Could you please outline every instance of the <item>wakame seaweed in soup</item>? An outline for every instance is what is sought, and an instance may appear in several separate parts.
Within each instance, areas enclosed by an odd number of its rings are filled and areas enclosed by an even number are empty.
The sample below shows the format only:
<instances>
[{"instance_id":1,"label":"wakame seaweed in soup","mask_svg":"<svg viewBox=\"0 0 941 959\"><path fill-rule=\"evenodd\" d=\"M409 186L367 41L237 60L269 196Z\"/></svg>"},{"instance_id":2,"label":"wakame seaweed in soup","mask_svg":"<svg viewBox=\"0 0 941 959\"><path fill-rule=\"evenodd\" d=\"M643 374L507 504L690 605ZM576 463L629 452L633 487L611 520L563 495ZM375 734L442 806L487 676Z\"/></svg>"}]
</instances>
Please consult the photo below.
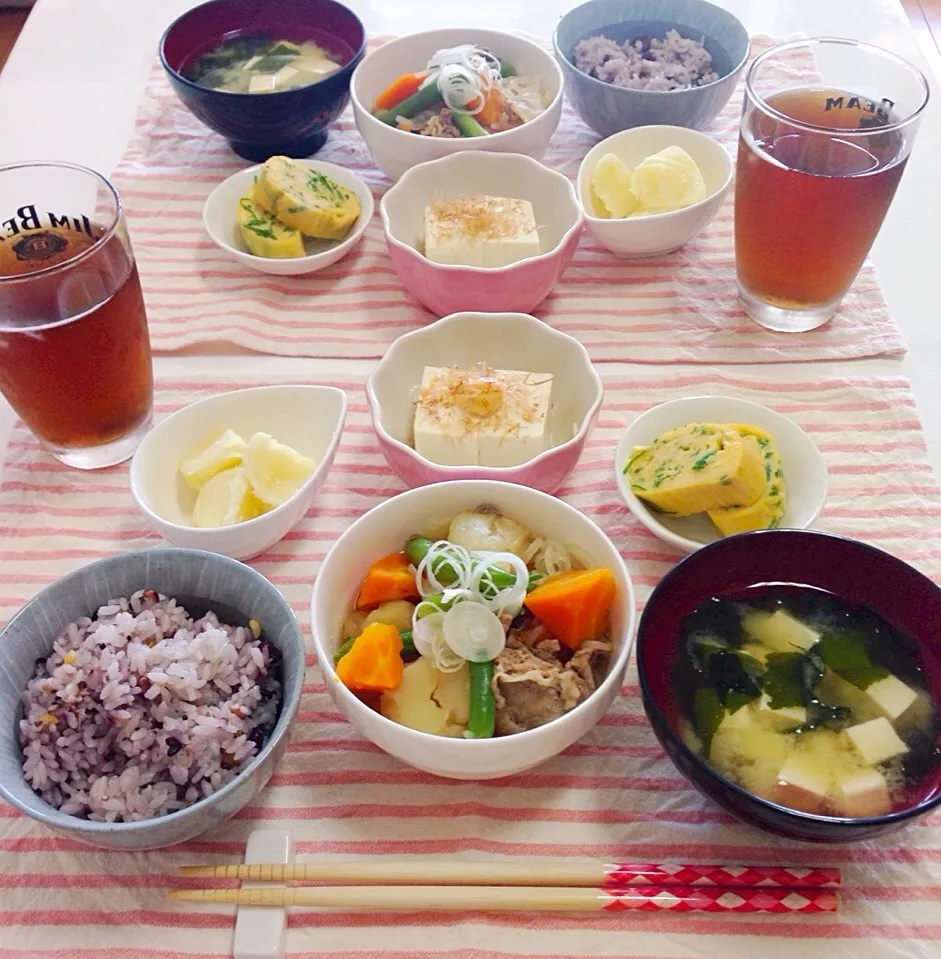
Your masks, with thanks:
<instances>
[{"instance_id":1,"label":"wakame seaweed in soup","mask_svg":"<svg viewBox=\"0 0 941 959\"><path fill-rule=\"evenodd\" d=\"M876 816L908 804L936 789L941 763L936 705L928 691L916 644L870 609L811 586L769 585L709 599L684 619L675 676L685 740L720 774L761 798L805 812L845 817Z\"/></svg>"},{"instance_id":2,"label":"wakame seaweed in soup","mask_svg":"<svg viewBox=\"0 0 941 959\"><path fill-rule=\"evenodd\" d=\"M295 88L317 82L340 69L342 64L320 45L313 41L296 42L272 39L269 35L242 36L229 38L191 61L182 71L186 78L207 88L236 93L266 93Z\"/></svg>"}]
</instances>

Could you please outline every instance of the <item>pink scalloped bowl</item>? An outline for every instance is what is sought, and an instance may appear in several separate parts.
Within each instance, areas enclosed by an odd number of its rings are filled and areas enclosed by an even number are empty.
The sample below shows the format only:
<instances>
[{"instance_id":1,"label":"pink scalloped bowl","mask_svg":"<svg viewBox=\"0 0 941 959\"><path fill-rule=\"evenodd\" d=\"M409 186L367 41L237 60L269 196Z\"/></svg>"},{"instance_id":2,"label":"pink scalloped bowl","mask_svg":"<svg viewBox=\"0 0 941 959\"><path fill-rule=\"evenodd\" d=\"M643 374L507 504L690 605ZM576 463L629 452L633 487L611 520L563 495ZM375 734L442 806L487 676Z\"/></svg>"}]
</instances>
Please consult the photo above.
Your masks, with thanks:
<instances>
[{"instance_id":1,"label":"pink scalloped bowl","mask_svg":"<svg viewBox=\"0 0 941 959\"><path fill-rule=\"evenodd\" d=\"M572 183L563 175L524 155L468 151L413 166L382 198L380 210L390 257L403 286L438 317L461 311L503 311L529 313L547 297L573 257L583 225L583 216ZM485 268L432 263L422 253L425 207L430 203L473 194L482 194L528 200L533 206L543 253L503 267Z\"/></svg>"},{"instance_id":2,"label":"pink scalloped bowl","mask_svg":"<svg viewBox=\"0 0 941 959\"><path fill-rule=\"evenodd\" d=\"M578 462L598 414L603 396L603 385L584 348L577 340L552 328L531 316L519 313L464 312L450 315L431 325L397 338L368 378L366 390L376 437L389 466L410 488L456 479L489 479L515 483L554 494ZM415 397L425 366L468 368L482 361L497 369L513 369L554 374L548 434L552 447L525 463L514 467L455 467L436 464L419 455L411 445Z\"/></svg>"}]
</instances>

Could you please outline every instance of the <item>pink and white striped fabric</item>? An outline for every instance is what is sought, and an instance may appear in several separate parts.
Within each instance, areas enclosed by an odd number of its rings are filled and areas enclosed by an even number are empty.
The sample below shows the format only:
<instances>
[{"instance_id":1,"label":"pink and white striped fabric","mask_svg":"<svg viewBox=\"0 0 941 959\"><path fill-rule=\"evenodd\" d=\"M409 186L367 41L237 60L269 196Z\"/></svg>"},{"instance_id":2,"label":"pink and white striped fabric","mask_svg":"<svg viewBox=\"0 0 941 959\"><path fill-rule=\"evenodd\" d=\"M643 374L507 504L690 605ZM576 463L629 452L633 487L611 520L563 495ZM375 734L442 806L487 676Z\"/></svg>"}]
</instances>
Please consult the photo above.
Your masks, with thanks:
<instances>
[{"instance_id":1,"label":"pink and white striped fabric","mask_svg":"<svg viewBox=\"0 0 941 959\"><path fill-rule=\"evenodd\" d=\"M154 348L161 352L221 342L275 355L359 358L378 358L398 335L430 322L434 317L402 288L388 258L378 210L359 248L330 269L307 277L270 277L237 264L218 249L202 229L201 212L208 193L227 176L245 166L221 138L207 130L174 96L157 62L147 86L132 141L112 177L123 198L140 267ZM763 331L744 315L735 292L731 197L707 230L673 255L631 262L616 259L584 233L572 262L553 294L536 311L553 326L582 339L594 360L646 362L739 363L837 359L904 354L904 341L889 314L872 266L867 262L835 318L825 328L805 334L780 335ZM316 157L355 169L379 196L390 185L373 162L347 110ZM574 178L581 159L598 139L567 106L544 162ZM739 89L709 131L734 152L742 97ZM812 65L801 57L781 70L782 85L806 81ZM774 41L762 36L752 42L757 51Z\"/></svg>"},{"instance_id":2,"label":"pink and white striped fabric","mask_svg":"<svg viewBox=\"0 0 941 959\"><path fill-rule=\"evenodd\" d=\"M584 857L610 861L840 866L844 909L836 916L415 914L409 916L296 911L289 916L288 948L291 959L561 959L585 956L673 959L793 959L794 953L838 959L933 959L941 948L941 814L894 835L849 847L818 847L771 838L738 823L698 794L663 756L643 713L633 668L615 705L592 733L555 760L531 772L498 782L444 782L405 767L359 737L334 708L318 671L312 665L289 751L267 790L233 821L182 847L138 855L96 852L59 837L2 806L0 816L0 959L223 959L231 953L232 908L166 903L163 890L180 882L172 875L181 863L240 862L249 831L265 823L293 830L299 859L312 856ZM627 559L641 602L678 557L644 530L624 509L614 485L612 460L619 435L630 421L652 405L684 395L722 393L756 400L794 418L820 445L830 469L830 497L819 527L873 542L941 578L941 493L928 464L913 399L906 379L851 377L821 382L812 370L787 380L655 369L629 376L606 374L606 402L581 463L560 494L599 523ZM144 526L129 495L126 466L89 474L60 466L18 425L9 450L0 487L0 622L50 581L96 558L160 542ZM384 464L371 430L361 379L323 378L349 391L350 411L339 455L320 497L299 526L253 565L283 590L307 631L310 587L326 549L354 517L402 488ZM158 380L158 417L204 395L241 386L218 377Z\"/></svg>"}]
</instances>

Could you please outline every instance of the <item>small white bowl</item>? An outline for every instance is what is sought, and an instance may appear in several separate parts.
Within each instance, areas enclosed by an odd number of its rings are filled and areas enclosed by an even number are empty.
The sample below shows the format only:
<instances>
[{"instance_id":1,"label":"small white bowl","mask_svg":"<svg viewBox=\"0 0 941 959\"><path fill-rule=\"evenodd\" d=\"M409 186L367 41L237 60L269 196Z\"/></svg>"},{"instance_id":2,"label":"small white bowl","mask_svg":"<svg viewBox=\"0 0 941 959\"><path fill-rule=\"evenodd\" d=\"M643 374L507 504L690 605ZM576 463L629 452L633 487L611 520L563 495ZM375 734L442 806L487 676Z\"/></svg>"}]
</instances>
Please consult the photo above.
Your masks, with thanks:
<instances>
[{"instance_id":1,"label":"small white bowl","mask_svg":"<svg viewBox=\"0 0 941 959\"><path fill-rule=\"evenodd\" d=\"M598 413L603 398L603 385L582 343L528 315L517 313L464 313L453 314L432 325L398 337L368 378L366 390L374 428L387 463L409 487L457 479L487 479L518 483L553 494L578 462ZM464 369L483 361L495 369L511 369L553 374L552 403L548 425L551 447L529 461L514 467L446 466L427 460L412 448L416 388L420 386L425 366L455 366Z\"/></svg>"},{"instance_id":2,"label":"small white bowl","mask_svg":"<svg viewBox=\"0 0 941 959\"><path fill-rule=\"evenodd\" d=\"M468 151L414 167L381 198L380 211L390 258L403 286L439 317L460 311L509 312L530 313L550 293L574 255L582 227L582 216L573 186L567 177L522 154L499 154ZM429 203L476 194L499 196L529 201L533 206L541 253L501 267L488 268L435 263L423 255L425 208Z\"/></svg>"},{"instance_id":3,"label":"small white bowl","mask_svg":"<svg viewBox=\"0 0 941 959\"><path fill-rule=\"evenodd\" d=\"M162 421L146 436L131 461L130 488L134 500L151 527L175 545L220 553L235 559L247 559L260 554L277 542L301 519L329 473L343 429L347 405L346 393L328 386L283 385L252 388L219 394L190 404ZM258 517L236 525L216 528L195 528L187 524L197 495L185 483L178 468L183 458L213 434L230 427L246 439L258 431L269 433L278 441L315 460L318 467L289 501Z\"/></svg>"},{"instance_id":4,"label":"small white bowl","mask_svg":"<svg viewBox=\"0 0 941 959\"><path fill-rule=\"evenodd\" d=\"M385 501L357 519L334 545L324 560L313 587L311 621L315 651L329 693L339 709L361 734L394 757L428 773L453 779L476 780L499 778L527 770L551 758L585 735L610 707L623 680L633 642L635 615L633 588L625 564L613 543L591 520L561 500L523 486L491 481L465 480L414 489ZM485 740L454 739L422 733L387 719L357 698L337 678L333 660L344 618L351 608L360 582L370 564L379 557L402 548L407 538L433 521L446 519L484 503L491 504L526 528L580 548L597 564L612 570L618 589L611 616L611 632L615 645L609 672L595 692L566 715L527 732Z\"/></svg>"},{"instance_id":5,"label":"small white bowl","mask_svg":"<svg viewBox=\"0 0 941 959\"><path fill-rule=\"evenodd\" d=\"M619 491L629 509L644 526L662 540L685 552L692 552L723 537L705 514L682 517L673 517L656 511L634 494L623 471L634 447L648 445L663 432L691 423L735 423L756 425L770 433L781 458L783 476L786 488L786 508L780 527L797 529L810 527L819 515L827 499L828 483L826 466L820 451L808 435L788 417L751 401L725 396L697 396L673 400L654 407L634 420L622 436L615 455L614 472Z\"/></svg>"},{"instance_id":6,"label":"small white bowl","mask_svg":"<svg viewBox=\"0 0 941 959\"><path fill-rule=\"evenodd\" d=\"M563 81L562 72L552 55L538 43L515 34L480 28L462 27L424 31L385 42L368 54L353 73L350 90L355 122L377 165L390 179L397 180L408 169L417 164L467 150L525 154L538 159L544 155L561 116ZM519 74L539 75L543 80L550 101L545 111L533 120L507 131L478 138L439 138L422 136L390 126L372 115L372 108L378 94L401 74L422 70L437 50L468 43L481 45L498 57L511 62Z\"/></svg>"},{"instance_id":7,"label":"small white bowl","mask_svg":"<svg viewBox=\"0 0 941 959\"><path fill-rule=\"evenodd\" d=\"M226 179L210 193L203 208L203 222L207 233L220 249L242 264L264 273L283 276L302 275L320 271L341 259L359 243L374 214L374 200L371 190L360 177L340 166L326 162L302 159L295 161L330 178L340 185L356 193L360 204L360 214L346 238L339 242L327 240L308 241L308 247L317 250L303 257L276 259L256 256L248 252L241 238L237 220L237 203L252 184L261 165L242 170Z\"/></svg>"},{"instance_id":8,"label":"small white bowl","mask_svg":"<svg viewBox=\"0 0 941 959\"><path fill-rule=\"evenodd\" d=\"M659 125L624 130L601 141L590 150L580 165L577 178L577 195L584 213L587 228L601 245L619 257L632 258L662 255L682 246L705 228L722 206L732 182L733 162L727 150L710 136L689 128ZM706 199L677 211L637 217L615 219L596 216L590 192L590 179L598 162L604 154L613 153L633 170L645 159L669 146L679 146L689 153L701 171L707 190Z\"/></svg>"}]
</instances>

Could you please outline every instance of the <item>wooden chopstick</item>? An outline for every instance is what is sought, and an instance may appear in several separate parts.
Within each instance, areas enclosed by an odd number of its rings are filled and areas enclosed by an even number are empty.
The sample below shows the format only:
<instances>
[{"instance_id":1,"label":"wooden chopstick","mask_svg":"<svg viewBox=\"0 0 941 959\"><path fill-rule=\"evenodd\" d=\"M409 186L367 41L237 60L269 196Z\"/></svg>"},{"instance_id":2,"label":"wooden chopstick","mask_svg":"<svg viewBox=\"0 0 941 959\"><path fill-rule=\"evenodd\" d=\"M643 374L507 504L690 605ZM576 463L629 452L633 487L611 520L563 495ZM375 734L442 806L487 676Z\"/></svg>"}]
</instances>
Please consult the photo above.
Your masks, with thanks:
<instances>
[{"instance_id":1,"label":"wooden chopstick","mask_svg":"<svg viewBox=\"0 0 941 959\"><path fill-rule=\"evenodd\" d=\"M709 887L734 889L743 888L831 889L841 886L840 870L832 867L794 867L675 864L607 863L588 860L489 861L401 860L384 858L372 860L331 861L327 860L294 864L190 866L180 866L179 874L188 877L280 882L297 881L360 884L400 885L574 887L615 888L634 885Z\"/></svg>"},{"instance_id":2,"label":"wooden chopstick","mask_svg":"<svg viewBox=\"0 0 941 959\"><path fill-rule=\"evenodd\" d=\"M275 907L304 906L334 908L361 911L566 911L593 912L654 911L807 914L834 913L839 909L839 894L831 889L805 889L769 888L732 890L718 887L660 886L629 886L621 889L467 886L314 886L310 887L227 889L177 889L167 893L171 900Z\"/></svg>"}]
</instances>

